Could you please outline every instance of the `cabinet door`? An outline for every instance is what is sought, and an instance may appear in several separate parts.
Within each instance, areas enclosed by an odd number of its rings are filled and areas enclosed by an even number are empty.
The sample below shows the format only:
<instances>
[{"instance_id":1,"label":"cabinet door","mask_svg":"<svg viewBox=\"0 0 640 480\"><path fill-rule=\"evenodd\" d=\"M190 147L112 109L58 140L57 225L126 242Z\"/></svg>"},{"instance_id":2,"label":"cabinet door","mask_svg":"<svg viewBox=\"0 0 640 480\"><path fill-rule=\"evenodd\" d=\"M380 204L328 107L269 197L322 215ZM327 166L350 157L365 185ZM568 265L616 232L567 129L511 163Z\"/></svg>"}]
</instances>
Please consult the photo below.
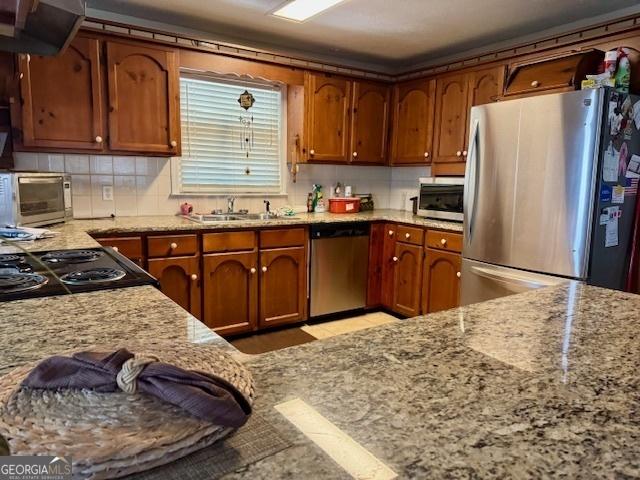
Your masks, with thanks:
<instances>
[{"instance_id":1,"label":"cabinet door","mask_svg":"<svg viewBox=\"0 0 640 480\"><path fill-rule=\"evenodd\" d=\"M306 86L306 130L305 139L307 143L307 158L311 161L349 162L349 110L351 99L351 90L352 82L344 79L308 73L305 78Z\"/></svg>"},{"instance_id":2,"label":"cabinet door","mask_svg":"<svg viewBox=\"0 0 640 480\"><path fill-rule=\"evenodd\" d=\"M396 247L397 229L397 224L384 224L381 264L382 283L381 288L381 302L384 307L391 309L393 306L393 284L394 280L395 264L394 260Z\"/></svg>"},{"instance_id":3,"label":"cabinet door","mask_svg":"<svg viewBox=\"0 0 640 480\"><path fill-rule=\"evenodd\" d=\"M420 315L421 299L422 263L423 248L420 246L397 242L394 259L395 266L394 271L393 298L393 304L392 309L396 312L409 317Z\"/></svg>"},{"instance_id":4,"label":"cabinet door","mask_svg":"<svg viewBox=\"0 0 640 480\"><path fill-rule=\"evenodd\" d=\"M468 110L468 77L464 74L441 77L437 80L436 95L436 130L434 163L456 162L465 162L465 151Z\"/></svg>"},{"instance_id":5,"label":"cabinet door","mask_svg":"<svg viewBox=\"0 0 640 480\"><path fill-rule=\"evenodd\" d=\"M386 231L384 223L373 223L370 228L369 251L368 276L367 291L367 307L376 307L382 304L381 298L382 292L382 271L384 243Z\"/></svg>"},{"instance_id":6,"label":"cabinet door","mask_svg":"<svg viewBox=\"0 0 640 480\"><path fill-rule=\"evenodd\" d=\"M426 254L424 264L423 310L423 313L430 313L457 307L459 303L461 262L461 254L452 253L426 248L425 250Z\"/></svg>"},{"instance_id":7,"label":"cabinet door","mask_svg":"<svg viewBox=\"0 0 640 480\"><path fill-rule=\"evenodd\" d=\"M388 117L390 92L388 86L380 84L361 82L355 82L354 86L351 135L351 163L374 164L384 164L386 160L387 148Z\"/></svg>"},{"instance_id":8,"label":"cabinet door","mask_svg":"<svg viewBox=\"0 0 640 480\"><path fill-rule=\"evenodd\" d=\"M307 276L306 251L305 247L295 247L260 251L260 327L298 322L306 320L307 300Z\"/></svg>"},{"instance_id":9,"label":"cabinet door","mask_svg":"<svg viewBox=\"0 0 640 480\"><path fill-rule=\"evenodd\" d=\"M18 55L19 70L22 77L20 84L22 100L22 144L32 147L102 150L105 131L103 123L101 89L101 75L98 40L77 36L60 56Z\"/></svg>"},{"instance_id":10,"label":"cabinet door","mask_svg":"<svg viewBox=\"0 0 640 480\"><path fill-rule=\"evenodd\" d=\"M258 307L258 252L242 252L205 255L203 259L203 322L219 334L225 335L251 331L257 329Z\"/></svg>"},{"instance_id":11,"label":"cabinet door","mask_svg":"<svg viewBox=\"0 0 640 480\"><path fill-rule=\"evenodd\" d=\"M417 80L396 85L394 89L394 114L392 160L393 164L422 164L431 162L433 141L435 93L435 80Z\"/></svg>"},{"instance_id":12,"label":"cabinet door","mask_svg":"<svg viewBox=\"0 0 640 480\"><path fill-rule=\"evenodd\" d=\"M148 272L160 282L162 292L197 318L200 318L201 306L199 270L199 257L176 257L172 258L150 259L148 262Z\"/></svg>"},{"instance_id":13,"label":"cabinet door","mask_svg":"<svg viewBox=\"0 0 640 480\"><path fill-rule=\"evenodd\" d=\"M180 150L179 117L178 69L174 51L161 48L128 43L109 41L107 45L107 54L109 97L109 145L112 150L120 151L143 152L170 155L179 155Z\"/></svg>"},{"instance_id":14,"label":"cabinet door","mask_svg":"<svg viewBox=\"0 0 640 480\"><path fill-rule=\"evenodd\" d=\"M498 101L502 94L504 86L505 66L498 66L473 72L469 74L469 97L468 101L469 109L474 106L492 103Z\"/></svg>"}]
</instances>

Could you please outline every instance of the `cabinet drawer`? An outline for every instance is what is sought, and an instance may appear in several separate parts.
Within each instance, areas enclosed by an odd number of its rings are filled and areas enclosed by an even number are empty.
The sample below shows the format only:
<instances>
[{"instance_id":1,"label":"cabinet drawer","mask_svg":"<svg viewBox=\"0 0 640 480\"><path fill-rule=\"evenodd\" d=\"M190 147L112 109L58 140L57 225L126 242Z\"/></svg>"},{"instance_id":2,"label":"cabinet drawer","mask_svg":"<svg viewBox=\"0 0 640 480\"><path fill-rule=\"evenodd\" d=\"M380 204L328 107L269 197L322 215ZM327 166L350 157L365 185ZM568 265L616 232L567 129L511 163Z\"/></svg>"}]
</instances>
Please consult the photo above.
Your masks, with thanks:
<instances>
[{"instance_id":1,"label":"cabinet drawer","mask_svg":"<svg viewBox=\"0 0 640 480\"><path fill-rule=\"evenodd\" d=\"M203 252L207 253L212 252L222 252L245 251L253 250L257 247L256 234L254 231L240 231L238 232L232 232L210 233L203 235Z\"/></svg>"},{"instance_id":2,"label":"cabinet drawer","mask_svg":"<svg viewBox=\"0 0 640 480\"><path fill-rule=\"evenodd\" d=\"M424 230L420 228L410 227L402 225L398 225L397 230L397 241L422 246L424 238Z\"/></svg>"},{"instance_id":3,"label":"cabinet drawer","mask_svg":"<svg viewBox=\"0 0 640 480\"><path fill-rule=\"evenodd\" d=\"M462 235L455 233L432 230L427 231L426 247L456 252L461 252L462 248Z\"/></svg>"},{"instance_id":4,"label":"cabinet drawer","mask_svg":"<svg viewBox=\"0 0 640 480\"><path fill-rule=\"evenodd\" d=\"M305 246L307 238L306 229L302 228L293 228L291 229L266 230L260 231L260 249L300 246Z\"/></svg>"},{"instance_id":5,"label":"cabinet drawer","mask_svg":"<svg viewBox=\"0 0 640 480\"><path fill-rule=\"evenodd\" d=\"M107 247L111 247L126 257L135 260L142 259L143 255L142 250L142 241L141 237L116 237L114 238L96 238L95 240L101 245Z\"/></svg>"},{"instance_id":6,"label":"cabinet drawer","mask_svg":"<svg viewBox=\"0 0 640 480\"><path fill-rule=\"evenodd\" d=\"M180 256L196 254L198 249L197 241L197 237L194 233L187 235L157 236L147 238L148 253L149 257L157 257Z\"/></svg>"}]
</instances>

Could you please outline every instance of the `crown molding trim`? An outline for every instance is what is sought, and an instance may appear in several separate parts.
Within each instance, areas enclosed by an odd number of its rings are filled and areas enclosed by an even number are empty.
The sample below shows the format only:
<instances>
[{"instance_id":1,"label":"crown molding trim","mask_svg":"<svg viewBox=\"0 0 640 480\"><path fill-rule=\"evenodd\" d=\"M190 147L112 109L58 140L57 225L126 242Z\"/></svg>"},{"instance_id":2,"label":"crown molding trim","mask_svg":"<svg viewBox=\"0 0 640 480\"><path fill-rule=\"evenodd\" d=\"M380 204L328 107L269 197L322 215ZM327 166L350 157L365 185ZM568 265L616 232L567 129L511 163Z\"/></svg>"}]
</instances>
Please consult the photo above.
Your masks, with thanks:
<instances>
[{"instance_id":1,"label":"crown molding trim","mask_svg":"<svg viewBox=\"0 0 640 480\"><path fill-rule=\"evenodd\" d=\"M635 14L540 39L455 60L414 69L396 74L390 74L329 63L287 55L274 51L260 49L175 33L166 32L150 28L93 18L86 18L81 29L102 33L168 45L178 48L188 49L289 67L386 82L402 81L425 77L512 59L516 57L538 53L600 39L616 34L636 31L640 32L640 14Z\"/></svg>"}]
</instances>

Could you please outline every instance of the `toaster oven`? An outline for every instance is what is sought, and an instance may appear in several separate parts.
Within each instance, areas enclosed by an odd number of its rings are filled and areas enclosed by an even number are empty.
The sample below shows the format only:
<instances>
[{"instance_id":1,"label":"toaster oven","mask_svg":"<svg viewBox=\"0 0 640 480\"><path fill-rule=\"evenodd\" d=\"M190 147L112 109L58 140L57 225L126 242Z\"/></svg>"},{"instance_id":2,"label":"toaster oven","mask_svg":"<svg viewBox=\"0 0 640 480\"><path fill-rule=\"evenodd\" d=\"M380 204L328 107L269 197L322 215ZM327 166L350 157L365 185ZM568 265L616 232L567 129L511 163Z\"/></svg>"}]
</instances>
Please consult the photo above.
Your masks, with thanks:
<instances>
[{"instance_id":1,"label":"toaster oven","mask_svg":"<svg viewBox=\"0 0 640 480\"><path fill-rule=\"evenodd\" d=\"M60 173L8 172L10 173L0 173L0 227L9 227L28 226L33 227L62 222L72 217L72 207L71 184L70 176Z\"/></svg>"},{"instance_id":2,"label":"toaster oven","mask_svg":"<svg viewBox=\"0 0 640 480\"><path fill-rule=\"evenodd\" d=\"M419 178L419 189L417 215L429 218L463 222L463 201L464 177L429 177L429 178Z\"/></svg>"}]
</instances>

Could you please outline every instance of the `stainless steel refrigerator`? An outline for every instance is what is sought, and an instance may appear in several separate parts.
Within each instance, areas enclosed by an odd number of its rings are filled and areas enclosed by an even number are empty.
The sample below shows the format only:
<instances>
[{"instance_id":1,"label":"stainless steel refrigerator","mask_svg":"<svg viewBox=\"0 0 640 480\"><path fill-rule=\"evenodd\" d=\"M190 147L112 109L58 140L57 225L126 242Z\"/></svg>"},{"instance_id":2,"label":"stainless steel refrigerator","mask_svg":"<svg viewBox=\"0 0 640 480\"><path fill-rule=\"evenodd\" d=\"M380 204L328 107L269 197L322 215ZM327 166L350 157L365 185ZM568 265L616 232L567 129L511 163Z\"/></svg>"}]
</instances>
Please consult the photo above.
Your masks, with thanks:
<instances>
[{"instance_id":1,"label":"stainless steel refrigerator","mask_svg":"<svg viewBox=\"0 0 640 480\"><path fill-rule=\"evenodd\" d=\"M628 269L640 166L640 97L616 92L611 89L596 89L511 100L472 108L470 116L470 137L464 196L464 233L461 301L464 305L575 279L615 289L623 289Z\"/></svg>"}]
</instances>

